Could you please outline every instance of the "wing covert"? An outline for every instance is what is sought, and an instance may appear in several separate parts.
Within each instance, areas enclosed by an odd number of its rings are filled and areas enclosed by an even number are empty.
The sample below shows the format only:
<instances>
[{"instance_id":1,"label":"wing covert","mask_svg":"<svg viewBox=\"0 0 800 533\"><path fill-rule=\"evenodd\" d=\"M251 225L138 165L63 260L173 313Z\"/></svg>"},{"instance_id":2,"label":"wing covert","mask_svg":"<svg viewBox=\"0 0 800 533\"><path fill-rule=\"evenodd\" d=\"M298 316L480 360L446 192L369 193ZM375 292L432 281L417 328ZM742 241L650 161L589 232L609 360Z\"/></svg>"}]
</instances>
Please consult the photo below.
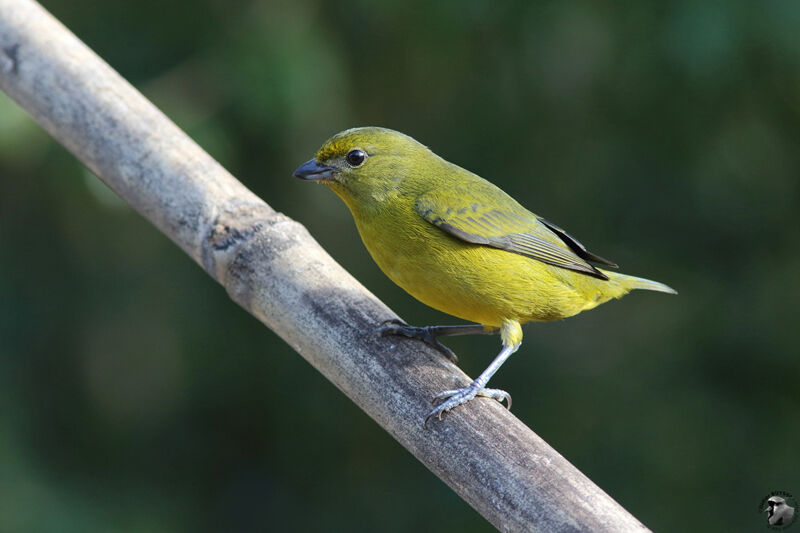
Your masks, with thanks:
<instances>
[{"instance_id":1,"label":"wing covert","mask_svg":"<svg viewBox=\"0 0 800 533\"><path fill-rule=\"evenodd\" d=\"M525 256L547 264L606 280L609 278L586 261L589 260L611 265L613 264L589 252L577 241L554 225L557 230L520 206L516 210L513 205L508 209L484 205L478 202L459 207L441 207L442 201L429 195L425 195L416 202L416 210L425 220L451 235L466 242L492 247Z\"/></svg>"}]
</instances>

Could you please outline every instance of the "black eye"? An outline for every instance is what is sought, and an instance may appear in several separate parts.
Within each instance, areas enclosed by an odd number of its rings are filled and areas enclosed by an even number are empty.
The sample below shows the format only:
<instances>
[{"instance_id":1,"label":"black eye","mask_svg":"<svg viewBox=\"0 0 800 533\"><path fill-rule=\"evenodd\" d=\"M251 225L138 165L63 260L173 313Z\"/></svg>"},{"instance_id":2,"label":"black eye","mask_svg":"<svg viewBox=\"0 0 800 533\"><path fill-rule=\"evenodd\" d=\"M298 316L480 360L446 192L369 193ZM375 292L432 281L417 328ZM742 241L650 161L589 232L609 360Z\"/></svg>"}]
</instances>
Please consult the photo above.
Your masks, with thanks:
<instances>
[{"instance_id":1,"label":"black eye","mask_svg":"<svg viewBox=\"0 0 800 533\"><path fill-rule=\"evenodd\" d=\"M357 149L351 151L346 155L346 159L349 165L353 167L357 167L361 165L365 161L366 157L366 153L364 151Z\"/></svg>"}]
</instances>

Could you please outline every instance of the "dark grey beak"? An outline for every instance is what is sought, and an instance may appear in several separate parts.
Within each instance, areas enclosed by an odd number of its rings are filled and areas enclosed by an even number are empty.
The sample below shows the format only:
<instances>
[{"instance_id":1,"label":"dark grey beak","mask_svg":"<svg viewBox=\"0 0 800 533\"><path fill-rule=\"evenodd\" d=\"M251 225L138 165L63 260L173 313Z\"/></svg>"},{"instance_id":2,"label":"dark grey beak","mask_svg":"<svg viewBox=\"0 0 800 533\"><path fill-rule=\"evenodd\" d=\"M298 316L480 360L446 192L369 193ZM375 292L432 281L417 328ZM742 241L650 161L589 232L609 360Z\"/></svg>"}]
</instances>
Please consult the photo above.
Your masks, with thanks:
<instances>
[{"instance_id":1,"label":"dark grey beak","mask_svg":"<svg viewBox=\"0 0 800 533\"><path fill-rule=\"evenodd\" d=\"M298 178L306 180L332 180L339 170L319 163L315 159L311 159L296 169L293 175Z\"/></svg>"}]
</instances>

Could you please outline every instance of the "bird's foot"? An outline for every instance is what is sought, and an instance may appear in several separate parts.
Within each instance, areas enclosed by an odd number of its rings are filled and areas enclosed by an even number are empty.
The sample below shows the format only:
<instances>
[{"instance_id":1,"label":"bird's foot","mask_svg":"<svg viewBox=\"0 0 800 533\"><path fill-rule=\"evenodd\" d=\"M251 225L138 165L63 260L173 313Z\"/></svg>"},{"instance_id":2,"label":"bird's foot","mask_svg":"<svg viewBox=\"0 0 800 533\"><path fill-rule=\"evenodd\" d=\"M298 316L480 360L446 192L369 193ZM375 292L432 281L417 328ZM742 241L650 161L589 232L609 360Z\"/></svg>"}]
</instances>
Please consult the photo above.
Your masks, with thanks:
<instances>
[{"instance_id":1,"label":"bird's foot","mask_svg":"<svg viewBox=\"0 0 800 533\"><path fill-rule=\"evenodd\" d=\"M500 402L504 400L507 402L507 408L510 409L511 405L511 396L504 390L483 388L473 382L473 383L466 387L461 389L445 391L435 396L433 401L442 400L446 400L427 415L425 422L425 426L431 418L437 418L441 420L443 414L460 405L468 402L477 396L491 398L495 399Z\"/></svg>"},{"instance_id":2,"label":"bird's foot","mask_svg":"<svg viewBox=\"0 0 800 533\"><path fill-rule=\"evenodd\" d=\"M376 332L382 336L399 335L420 340L439 351L454 363L458 362L457 356L451 349L439 342L434 332L433 327L419 327L411 326L397 319L391 319L383 322Z\"/></svg>"}]
</instances>

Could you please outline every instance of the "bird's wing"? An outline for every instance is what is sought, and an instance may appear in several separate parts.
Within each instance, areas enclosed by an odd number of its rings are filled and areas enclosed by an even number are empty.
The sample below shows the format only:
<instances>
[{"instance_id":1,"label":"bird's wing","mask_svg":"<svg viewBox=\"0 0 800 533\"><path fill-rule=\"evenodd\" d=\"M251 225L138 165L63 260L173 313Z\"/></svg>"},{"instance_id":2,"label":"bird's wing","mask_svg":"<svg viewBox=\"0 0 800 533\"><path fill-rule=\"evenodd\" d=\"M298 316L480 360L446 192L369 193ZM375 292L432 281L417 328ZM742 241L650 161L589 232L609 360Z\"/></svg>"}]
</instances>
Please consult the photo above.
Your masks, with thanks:
<instances>
[{"instance_id":1,"label":"bird's wing","mask_svg":"<svg viewBox=\"0 0 800 533\"><path fill-rule=\"evenodd\" d=\"M466 242L492 247L526 256L544 263L606 280L607 276L591 265L589 261L616 267L617 265L590 252L576 239L557 226L528 211L500 189L485 181L480 187L470 187L470 191L440 190L427 193L418 198L415 204L417 212L427 221L451 235Z\"/></svg>"}]
</instances>

